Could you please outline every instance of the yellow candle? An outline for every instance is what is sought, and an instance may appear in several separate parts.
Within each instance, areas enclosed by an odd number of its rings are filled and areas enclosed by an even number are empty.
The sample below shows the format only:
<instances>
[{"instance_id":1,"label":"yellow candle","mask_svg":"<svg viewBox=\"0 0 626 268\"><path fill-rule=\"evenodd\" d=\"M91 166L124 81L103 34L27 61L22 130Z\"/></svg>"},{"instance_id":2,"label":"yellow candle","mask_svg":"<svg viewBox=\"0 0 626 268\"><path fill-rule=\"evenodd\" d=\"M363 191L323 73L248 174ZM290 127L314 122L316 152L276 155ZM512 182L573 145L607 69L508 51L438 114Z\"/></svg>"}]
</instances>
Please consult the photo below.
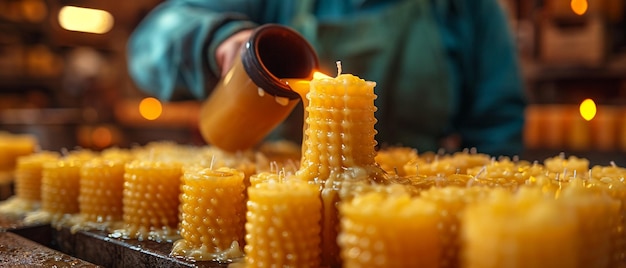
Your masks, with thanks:
<instances>
[{"instance_id":1,"label":"yellow candle","mask_svg":"<svg viewBox=\"0 0 626 268\"><path fill-rule=\"evenodd\" d=\"M34 154L18 157L15 171L14 172L15 180L14 185L15 195L0 203L0 213L6 216L20 218L30 212L35 211L40 208L41 202L42 172L44 163L58 161L59 155L53 152L43 151Z\"/></svg>"},{"instance_id":2,"label":"yellow candle","mask_svg":"<svg viewBox=\"0 0 626 268\"><path fill-rule=\"evenodd\" d=\"M582 246L578 248L577 261L579 267L615 267L615 263L613 263L613 246L611 243L614 239L615 232L620 226L620 210L621 202L612 198L605 192L598 192L591 190L587 187L582 179L573 179L563 190L559 196L559 201L563 202L568 210L575 211L578 227L576 237Z\"/></svg>"},{"instance_id":3,"label":"yellow candle","mask_svg":"<svg viewBox=\"0 0 626 268\"><path fill-rule=\"evenodd\" d=\"M341 256L344 261L344 267L441 267L439 259L441 247L441 242L438 233L438 213L435 205L426 201L406 195L391 195L387 196L380 193L371 193L364 195L358 196L349 202L342 203L340 207L341 217L341 230L338 238L338 242L341 248Z\"/></svg>"},{"instance_id":4,"label":"yellow candle","mask_svg":"<svg viewBox=\"0 0 626 268\"><path fill-rule=\"evenodd\" d=\"M115 231L114 237L120 236L125 238L148 239L157 241L174 240L179 220L179 200L182 172L181 165L176 162L167 162L143 160L135 160L125 165L123 197L123 221L125 225L123 229Z\"/></svg>"},{"instance_id":5,"label":"yellow candle","mask_svg":"<svg viewBox=\"0 0 626 268\"><path fill-rule=\"evenodd\" d=\"M79 212L78 202L79 184L79 173L81 162L65 159L63 159L52 163L47 163L44 165L42 181L42 206L43 210L54 213L66 214Z\"/></svg>"},{"instance_id":6,"label":"yellow candle","mask_svg":"<svg viewBox=\"0 0 626 268\"><path fill-rule=\"evenodd\" d=\"M568 148L577 151L584 151L590 149L591 145L591 133L592 135L591 127L591 123L582 118L577 112L570 112L567 116L569 120L570 126L567 137Z\"/></svg>"},{"instance_id":7,"label":"yellow candle","mask_svg":"<svg viewBox=\"0 0 626 268\"><path fill-rule=\"evenodd\" d=\"M504 190L494 190L488 200L469 206L463 216L462 241L464 246L462 267L472 268L531 267L538 268L547 267L577 267L577 257L580 244L577 236L578 224L575 213L559 202L549 196L543 195L539 189L530 190L523 188L516 195Z\"/></svg>"},{"instance_id":8,"label":"yellow candle","mask_svg":"<svg viewBox=\"0 0 626 268\"><path fill-rule=\"evenodd\" d=\"M253 187L248 188L249 201L247 203L247 221L245 225L246 233L245 260L248 267L320 267L320 234L321 204L318 187L303 181L295 179L281 183L271 182L262 182Z\"/></svg>"},{"instance_id":9,"label":"yellow candle","mask_svg":"<svg viewBox=\"0 0 626 268\"><path fill-rule=\"evenodd\" d=\"M550 158L544 159L544 166L549 172L558 173L565 177L573 176L574 172L578 174L584 174L588 172L589 168L589 161L584 158L580 158L572 155L567 158L566 159L563 153L561 155Z\"/></svg>"},{"instance_id":10,"label":"yellow candle","mask_svg":"<svg viewBox=\"0 0 626 268\"><path fill-rule=\"evenodd\" d=\"M306 96L308 103L306 109L308 116L305 120L308 127L305 131L306 152L304 150L301 166L297 173L303 178L312 181L323 183L329 180L337 180L351 169L368 169L375 166L376 145L374 125L376 121L374 114L376 110L374 103L376 96L373 91L375 83L364 80L350 74L343 74L336 78L324 77L313 79L310 83L310 90Z\"/></svg>"},{"instance_id":11,"label":"yellow candle","mask_svg":"<svg viewBox=\"0 0 626 268\"><path fill-rule=\"evenodd\" d=\"M80 169L83 162L76 159L65 158L54 162L45 163L43 167L42 176L42 186L41 190L42 198L42 211L50 215L52 223L56 225L61 225L65 224L65 217L79 212L79 205L78 201L79 191Z\"/></svg>"},{"instance_id":12,"label":"yellow candle","mask_svg":"<svg viewBox=\"0 0 626 268\"><path fill-rule=\"evenodd\" d=\"M620 167L614 166L602 167L604 166L595 166L592 170L590 179L586 182L585 187L592 191L596 191L608 194L609 196L625 205L626 202L626 185L623 173L624 169ZM614 228L611 238L611 244L612 250L610 267L619 267L626 259L626 240L625 236L626 220L626 207L622 204L619 208L618 226Z\"/></svg>"},{"instance_id":13,"label":"yellow candle","mask_svg":"<svg viewBox=\"0 0 626 268\"><path fill-rule=\"evenodd\" d=\"M487 188L482 188L476 187L468 188L449 186L442 188L433 188L429 190L421 192L421 198L426 201L433 204L438 214L437 225L437 234L441 242L441 248L439 257L439 267L443 268L454 267L459 267L460 261L459 253L461 248L460 234L459 233L462 228L462 215L466 207L469 205L477 203L484 199L489 193Z\"/></svg>"},{"instance_id":14,"label":"yellow candle","mask_svg":"<svg viewBox=\"0 0 626 268\"><path fill-rule=\"evenodd\" d=\"M33 153L37 145L37 141L35 137L31 135L25 134L14 134L6 132L0 132L0 172L11 172L15 168L16 160L19 156L27 155Z\"/></svg>"},{"instance_id":15,"label":"yellow candle","mask_svg":"<svg viewBox=\"0 0 626 268\"><path fill-rule=\"evenodd\" d=\"M469 181L474 179L474 176L465 174L453 174L445 176L441 175L435 176L425 176L417 175L405 177L410 181L410 185L419 191L427 190L433 187L441 188L442 187L466 187Z\"/></svg>"},{"instance_id":16,"label":"yellow candle","mask_svg":"<svg viewBox=\"0 0 626 268\"><path fill-rule=\"evenodd\" d=\"M172 251L173 255L188 257L194 260L219 260L223 261L237 257L241 257L242 253L239 247L244 245L245 202L244 193L245 189L243 172L235 169L223 167L215 170L195 167L197 168L186 168L182 178L183 182L181 198L182 220L180 224L180 231L182 239L175 242Z\"/></svg>"},{"instance_id":17,"label":"yellow candle","mask_svg":"<svg viewBox=\"0 0 626 268\"><path fill-rule=\"evenodd\" d=\"M408 175L435 176L445 177L445 176L454 174L459 173L459 169L449 156L443 156L435 158L433 162L413 162L409 163L404 166L405 173Z\"/></svg>"},{"instance_id":18,"label":"yellow candle","mask_svg":"<svg viewBox=\"0 0 626 268\"><path fill-rule=\"evenodd\" d=\"M416 149L407 147L389 147L378 151L375 157L375 160L381 167L384 170L388 173L397 175L398 176L405 176L407 175L403 167L408 163L418 160L418 154Z\"/></svg>"},{"instance_id":19,"label":"yellow candle","mask_svg":"<svg viewBox=\"0 0 626 268\"><path fill-rule=\"evenodd\" d=\"M375 148L376 144L374 124L376 123L374 101L376 97L374 90L375 83L364 80L349 74L341 74L335 78L318 75L310 82L305 104L305 125L302 157L300 169L295 173L300 179L317 183L323 187L321 194L323 210L322 233L322 265L333 266L340 266L339 249L336 242L338 223L337 203L341 200L339 193L343 182L347 180L368 182L381 180L383 172L376 164L375 159L376 153Z\"/></svg>"},{"instance_id":20,"label":"yellow candle","mask_svg":"<svg viewBox=\"0 0 626 268\"><path fill-rule=\"evenodd\" d=\"M83 165L80 172L80 189L79 198L80 212L85 221L97 223L108 223L122 220L122 204L124 181L124 167L127 161L102 158L94 158Z\"/></svg>"},{"instance_id":21,"label":"yellow candle","mask_svg":"<svg viewBox=\"0 0 626 268\"><path fill-rule=\"evenodd\" d=\"M41 201L41 186L43 165L48 162L53 162L58 160L59 154L53 152L45 151L26 156L18 157L15 173L15 192L16 196L22 199L33 201Z\"/></svg>"},{"instance_id":22,"label":"yellow candle","mask_svg":"<svg viewBox=\"0 0 626 268\"><path fill-rule=\"evenodd\" d=\"M262 183L267 182L271 182L275 183L282 182L284 178L280 174L276 173L266 172L263 172L252 175L250 178L250 187L254 187L259 184Z\"/></svg>"},{"instance_id":23,"label":"yellow candle","mask_svg":"<svg viewBox=\"0 0 626 268\"><path fill-rule=\"evenodd\" d=\"M473 167L467 170L467 173L475 177L467 184L471 186L483 186L503 188L515 190L520 186L524 185L531 175L531 165L527 162L514 162L507 158L504 158L498 161L493 161L486 165L482 166Z\"/></svg>"}]
</instances>

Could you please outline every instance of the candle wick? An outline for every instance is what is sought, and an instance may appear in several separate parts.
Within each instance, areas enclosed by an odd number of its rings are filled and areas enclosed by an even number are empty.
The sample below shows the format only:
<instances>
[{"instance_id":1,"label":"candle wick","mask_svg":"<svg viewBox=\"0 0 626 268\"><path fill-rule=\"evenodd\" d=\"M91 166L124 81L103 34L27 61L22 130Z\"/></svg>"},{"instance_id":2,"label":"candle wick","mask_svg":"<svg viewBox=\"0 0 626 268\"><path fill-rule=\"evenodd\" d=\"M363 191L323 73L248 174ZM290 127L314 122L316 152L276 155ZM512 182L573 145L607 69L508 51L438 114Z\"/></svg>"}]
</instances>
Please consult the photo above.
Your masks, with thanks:
<instances>
[{"instance_id":1,"label":"candle wick","mask_svg":"<svg viewBox=\"0 0 626 268\"><path fill-rule=\"evenodd\" d=\"M60 151L61 151L61 155L64 156L65 156L69 155L69 151L66 147L62 147Z\"/></svg>"},{"instance_id":2,"label":"candle wick","mask_svg":"<svg viewBox=\"0 0 626 268\"><path fill-rule=\"evenodd\" d=\"M615 167L614 168L618 166L616 165L615 161L610 161L610 163L611 167Z\"/></svg>"},{"instance_id":3,"label":"candle wick","mask_svg":"<svg viewBox=\"0 0 626 268\"><path fill-rule=\"evenodd\" d=\"M342 71L342 68L341 61L336 61L336 65L337 65L338 72L337 76L341 75Z\"/></svg>"},{"instance_id":4,"label":"candle wick","mask_svg":"<svg viewBox=\"0 0 626 268\"><path fill-rule=\"evenodd\" d=\"M209 170L213 170L213 167L215 159L215 155L213 154L211 158L210 167L209 165Z\"/></svg>"}]
</instances>

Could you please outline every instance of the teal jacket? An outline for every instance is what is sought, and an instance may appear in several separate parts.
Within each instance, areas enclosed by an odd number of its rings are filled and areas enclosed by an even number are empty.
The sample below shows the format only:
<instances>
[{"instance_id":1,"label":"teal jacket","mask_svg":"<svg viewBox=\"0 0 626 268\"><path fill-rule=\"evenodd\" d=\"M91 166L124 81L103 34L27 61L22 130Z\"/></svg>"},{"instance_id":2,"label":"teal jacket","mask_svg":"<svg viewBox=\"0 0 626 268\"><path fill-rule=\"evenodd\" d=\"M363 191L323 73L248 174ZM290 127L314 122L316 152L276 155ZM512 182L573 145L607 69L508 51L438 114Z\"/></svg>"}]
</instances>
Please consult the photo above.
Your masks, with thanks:
<instances>
[{"instance_id":1,"label":"teal jacket","mask_svg":"<svg viewBox=\"0 0 626 268\"><path fill-rule=\"evenodd\" d=\"M476 147L478 151L494 155L519 155L522 151L522 132L526 99L522 85L515 47L506 17L496 0L256 0L171 0L158 5L138 26L129 41L129 71L139 88L164 100L193 99L201 100L207 97L220 78L214 55L217 45L235 32L268 23L276 23L289 26L302 33L317 51L322 69L326 74L336 74L335 61L342 61L343 71L377 83L376 94L377 139L380 145L398 145L416 148L420 151L435 151L442 147L441 139L450 136L461 137L458 149ZM291 128L287 123L277 129L274 134L301 137L301 124ZM300 119L301 113L297 107L289 121Z\"/></svg>"}]
</instances>

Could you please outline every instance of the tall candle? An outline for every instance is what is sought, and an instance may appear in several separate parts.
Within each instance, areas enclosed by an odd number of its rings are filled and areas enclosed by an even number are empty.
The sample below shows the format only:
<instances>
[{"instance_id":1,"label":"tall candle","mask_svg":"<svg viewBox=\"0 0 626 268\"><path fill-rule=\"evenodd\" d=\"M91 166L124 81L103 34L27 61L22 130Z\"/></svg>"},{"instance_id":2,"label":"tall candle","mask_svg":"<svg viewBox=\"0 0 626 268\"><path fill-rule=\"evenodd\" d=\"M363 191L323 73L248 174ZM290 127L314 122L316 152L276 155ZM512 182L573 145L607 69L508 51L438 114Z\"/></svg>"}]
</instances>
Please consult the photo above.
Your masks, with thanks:
<instances>
[{"instance_id":1,"label":"tall candle","mask_svg":"<svg viewBox=\"0 0 626 268\"><path fill-rule=\"evenodd\" d=\"M339 222L338 217L337 204L340 200L339 192L343 181L367 181L381 179L383 170L376 166L375 159L376 154L375 150L376 142L374 125L376 121L374 114L376 110L374 103L376 96L373 91L375 83L364 80L349 74L341 74L335 78L319 75L310 81L305 110L306 114L302 158L300 168L296 173L299 178L320 184L323 188L321 192L323 208L322 235L322 264L335 267L340 265L339 250L336 242L337 230Z\"/></svg>"}]
</instances>

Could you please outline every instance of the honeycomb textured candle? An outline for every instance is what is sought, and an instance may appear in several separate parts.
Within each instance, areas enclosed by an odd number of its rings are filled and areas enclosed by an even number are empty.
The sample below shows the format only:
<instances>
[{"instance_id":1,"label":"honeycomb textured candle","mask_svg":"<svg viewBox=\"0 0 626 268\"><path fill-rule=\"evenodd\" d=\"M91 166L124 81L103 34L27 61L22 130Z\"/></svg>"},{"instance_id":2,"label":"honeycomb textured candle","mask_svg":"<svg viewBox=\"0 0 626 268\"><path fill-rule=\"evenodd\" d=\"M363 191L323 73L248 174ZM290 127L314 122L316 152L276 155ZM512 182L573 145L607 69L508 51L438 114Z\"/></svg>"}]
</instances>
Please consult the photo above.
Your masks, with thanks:
<instances>
[{"instance_id":1,"label":"honeycomb textured candle","mask_svg":"<svg viewBox=\"0 0 626 268\"><path fill-rule=\"evenodd\" d=\"M592 191L587 188L583 179L575 179L565 186L558 198L562 202L568 207L568 209L575 212L579 224L577 237L583 246L579 247L579 253L577 254L579 267L612 267L612 237L615 227L619 226L619 214L620 202L611 198L605 193Z\"/></svg>"},{"instance_id":2,"label":"honeycomb textured candle","mask_svg":"<svg viewBox=\"0 0 626 268\"><path fill-rule=\"evenodd\" d=\"M338 238L338 242L341 248L341 256L344 261L343 267L425 267L438 268L441 245L437 230L438 220L438 214L435 206L431 203L405 195L392 195L386 196L380 193L371 193L355 197L352 201L341 204L341 230Z\"/></svg>"},{"instance_id":3,"label":"honeycomb textured candle","mask_svg":"<svg viewBox=\"0 0 626 268\"><path fill-rule=\"evenodd\" d=\"M25 215L34 211L40 208L41 202L42 172L44 163L57 161L59 156L58 154L51 152L44 151L24 156L18 157L16 167L14 174L15 178L14 183L14 187L15 195L0 203L0 213L8 217L21 218Z\"/></svg>"},{"instance_id":4,"label":"honeycomb textured candle","mask_svg":"<svg viewBox=\"0 0 626 268\"><path fill-rule=\"evenodd\" d=\"M441 188L434 188L421 192L420 197L424 200L428 201L434 205L439 216L438 220L437 229L438 235L441 242L440 262L439 267L446 268L459 267L459 253L461 248L461 244L459 232L462 228L462 215L467 205L476 203L485 198L488 193L488 189L479 187L465 188L449 186Z\"/></svg>"},{"instance_id":5,"label":"honeycomb textured candle","mask_svg":"<svg viewBox=\"0 0 626 268\"><path fill-rule=\"evenodd\" d=\"M182 171L180 164L175 162L166 162L143 160L135 160L125 165L123 200L123 220L126 227L122 234L128 238L147 239L159 241L172 239L170 235L176 232L179 219L179 200Z\"/></svg>"},{"instance_id":6,"label":"honeycomb textured candle","mask_svg":"<svg viewBox=\"0 0 626 268\"><path fill-rule=\"evenodd\" d=\"M80 169L83 162L73 158L67 158L44 164L42 175L42 210L53 214L53 219L64 214L73 214L79 212L79 205L78 201L79 191Z\"/></svg>"},{"instance_id":7,"label":"honeycomb textured candle","mask_svg":"<svg viewBox=\"0 0 626 268\"><path fill-rule=\"evenodd\" d=\"M376 122L374 115L375 110L374 101L376 96L373 92L375 82L369 82L347 73L334 78L327 78L315 79L310 82L310 90L306 96L309 104L305 108L308 114L306 119L307 128L304 133L304 149L301 166L297 173L301 178L323 182L330 180L339 180L346 170L357 168L368 168L375 165L375 147L377 143L374 137L376 133L374 126Z\"/></svg>"},{"instance_id":8,"label":"honeycomb textured candle","mask_svg":"<svg viewBox=\"0 0 626 268\"><path fill-rule=\"evenodd\" d=\"M253 187L248 188L249 201L247 203L247 221L245 225L246 233L245 260L248 267L320 267L320 232L321 204L318 187L305 182L295 180L282 183L268 182L262 182Z\"/></svg>"},{"instance_id":9,"label":"honeycomb textured candle","mask_svg":"<svg viewBox=\"0 0 626 268\"><path fill-rule=\"evenodd\" d=\"M108 222L122 220L122 205L124 178L124 170L125 162L120 160L107 159L101 158L96 158L85 163L81 168L79 202L80 212L86 221L95 222Z\"/></svg>"},{"instance_id":10,"label":"honeycomb textured candle","mask_svg":"<svg viewBox=\"0 0 626 268\"><path fill-rule=\"evenodd\" d=\"M24 200L37 201L41 201L41 188L43 164L49 162L57 161L59 157L57 153L45 151L47 152L40 152L32 154L33 155L23 156L18 158L15 172L15 192L16 196Z\"/></svg>"},{"instance_id":11,"label":"honeycomb textured candle","mask_svg":"<svg viewBox=\"0 0 626 268\"><path fill-rule=\"evenodd\" d=\"M182 239L175 242L172 251L173 255L185 256L197 260L209 260L220 259L223 255L230 258L238 256L230 256L225 252L233 247L234 253L241 252L238 245L243 245L244 241L245 205L244 193L245 189L243 172L232 168L220 168L216 170L202 168L200 169L186 169L184 173L181 199L182 215L182 220L180 228Z\"/></svg>"},{"instance_id":12,"label":"honeycomb textured candle","mask_svg":"<svg viewBox=\"0 0 626 268\"><path fill-rule=\"evenodd\" d=\"M618 225L613 229L611 239L612 256L611 261L611 267L620 267L626 259L626 239L625 235L626 231L626 206L622 205L626 203L626 183L624 180L624 173L620 172L614 172L619 170L626 171L626 169L615 167L602 167L599 166L592 168L592 178L586 183L586 187L592 190L603 192L607 194L622 204L618 214Z\"/></svg>"},{"instance_id":13,"label":"honeycomb textured candle","mask_svg":"<svg viewBox=\"0 0 626 268\"><path fill-rule=\"evenodd\" d=\"M295 174L301 179L315 182L323 186L322 192L323 220L321 224L322 228L322 265L331 266L340 266L339 251L336 240L339 221L337 217L338 212L336 205L340 200L339 194L344 180L354 181L358 180L367 182L379 178L382 171L375 162L376 131L374 127L376 120L374 116L375 108L374 82L366 81L350 74L343 74L335 78L327 77L316 78L311 81L309 91L306 95L309 104L305 108L306 114L302 156L300 168Z\"/></svg>"},{"instance_id":14,"label":"honeycomb textured candle","mask_svg":"<svg viewBox=\"0 0 626 268\"><path fill-rule=\"evenodd\" d=\"M463 267L471 268L532 267L536 268L569 267L577 267L578 242L577 233L578 224L575 213L552 197L544 195L540 189L521 189L516 195L501 189L492 190L488 200L470 206L466 209L463 219L462 240L464 245L463 254Z\"/></svg>"}]
</instances>

